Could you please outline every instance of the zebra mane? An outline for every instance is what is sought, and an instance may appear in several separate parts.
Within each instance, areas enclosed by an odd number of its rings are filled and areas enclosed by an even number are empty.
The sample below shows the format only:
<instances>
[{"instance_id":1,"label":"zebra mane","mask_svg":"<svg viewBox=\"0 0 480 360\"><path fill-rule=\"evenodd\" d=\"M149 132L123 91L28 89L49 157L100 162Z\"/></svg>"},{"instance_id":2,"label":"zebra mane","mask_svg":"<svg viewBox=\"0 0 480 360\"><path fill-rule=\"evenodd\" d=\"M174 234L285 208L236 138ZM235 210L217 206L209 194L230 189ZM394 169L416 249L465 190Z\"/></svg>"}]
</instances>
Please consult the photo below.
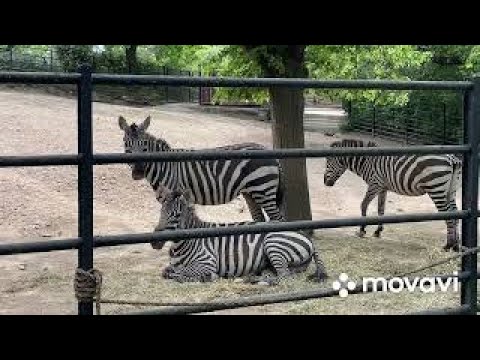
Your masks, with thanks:
<instances>
[{"instance_id":1,"label":"zebra mane","mask_svg":"<svg viewBox=\"0 0 480 360\"><path fill-rule=\"evenodd\" d=\"M141 131L147 138L148 138L152 139L156 144L159 149L163 151L167 150L171 150L172 148L165 139L158 137L157 137L150 133L146 131L142 131L137 124L133 123L130 126L130 132L133 137L137 137Z\"/></svg>"},{"instance_id":2,"label":"zebra mane","mask_svg":"<svg viewBox=\"0 0 480 360\"><path fill-rule=\"evenodd\" d=\"M362 141L364 140L350 139L341 139L343 140L333 142L330 146L333 147L377 147L376 143L371 141L367 142Z\"/></svg>"}]
</instances>

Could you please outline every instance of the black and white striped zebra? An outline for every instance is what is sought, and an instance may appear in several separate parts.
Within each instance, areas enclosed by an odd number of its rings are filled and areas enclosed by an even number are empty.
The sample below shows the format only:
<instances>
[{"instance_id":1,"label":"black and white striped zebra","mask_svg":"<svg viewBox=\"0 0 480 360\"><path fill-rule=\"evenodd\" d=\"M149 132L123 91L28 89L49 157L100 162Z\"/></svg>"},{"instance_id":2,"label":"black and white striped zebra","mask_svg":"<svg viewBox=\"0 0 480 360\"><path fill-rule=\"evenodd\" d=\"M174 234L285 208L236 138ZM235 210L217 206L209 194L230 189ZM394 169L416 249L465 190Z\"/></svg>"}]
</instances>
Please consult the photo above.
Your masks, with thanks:
<instances>
[{"instance_id":1,"label":"black and white striped zebra","mask_svg":"<svg viewBox=\"0 0 480 360\"><path fill-rule=\"evenodd\" d=\"M447 154L445 155L409 155L387 156L343 156L327 157L324 179L325 186L333 186L347 169L361 177L369 186L361 205L362 216L366 216L367 208L373 199L378 195L378 216L384 215L387 191L391 191L401 195L416 196L429 195L439 212L456 211L456 191L459 185L462 167L462 161L454 155ZM459 247L458 220L448 220L447 225L447 242L444 249L458 251ZM370 142L366 143L359 140L345 140L332 143L330 147L376 147L376 143ZM380 237L383 230L383 225L379 225L373 236ZM363 237L366 233L365 226L361 226L359 236Z\"/></svg>"},{"instance_id":2,"label":"black and white striped zebra","mask_svg":"<svg viewBox=\"0 0 480 360\"><path fill-rule=\"evenodd\" d=\"M179 282L202 282L213 281L220 277L225 278L233 278L244 277L248 282L275 285L289 275L306 271L313 258L316 266L316 272L308 277L318 281L323 281L327 276L324 266L317 253L311 240L306 236L296 232L273 232L265 234L246 234L182 240L174 242L170 249L170 264L163 272L164 278L173 279ZM160 220L154 231L197 228L210 228L250 224L246 222L228 224L222 223L214 223L202 221L196 214L190 191L182 191L174 190L166 195L163 201ZM161 249L164 243L156 248ZM271 274L265 275L266 271Z\"/></svg>"},{"instance_id":3,"label":"black and white striped zebra","mask_svg":"<svg viewBox=\"0 0 480 360\"><path fill-rule=\"evenodd\" d=\"M132 172L132 178L136 180L147 179L155 192L159 202L165 190L188 189L192 191L195 203L201 205L215 205L228 203L242 194L245 199L253 219L257 221L266 221L262 208L270 220L283 222L284 218L281 212L283 201L280 166L279 162L274 159L236 159L231 160L198 160L175 162L147 162L131 164ZM172 149L164 139L157 138L146 132L150 124L150 116L140 125L133 124L128 125L124 117L119 117L119 126L124 132L124 147L126 153L155 152L192 151L184 149ZM214 148L213 150L262 150L266 148L261 145L253 143L246 143Z\"/></svg>"}]
</instances>

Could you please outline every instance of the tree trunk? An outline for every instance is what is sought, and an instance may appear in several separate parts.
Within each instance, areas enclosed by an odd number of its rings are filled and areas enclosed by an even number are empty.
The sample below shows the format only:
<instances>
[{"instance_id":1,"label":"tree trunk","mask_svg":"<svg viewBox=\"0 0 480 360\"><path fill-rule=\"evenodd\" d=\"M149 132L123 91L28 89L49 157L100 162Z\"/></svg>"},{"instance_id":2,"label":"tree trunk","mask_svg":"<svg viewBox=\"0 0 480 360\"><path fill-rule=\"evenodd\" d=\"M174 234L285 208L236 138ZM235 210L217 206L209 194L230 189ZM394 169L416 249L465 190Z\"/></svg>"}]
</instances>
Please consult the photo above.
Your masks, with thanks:
<instances>
[{"instance_id":1,"label":"tree trunk","mask_svg":"<svg viewBox=\"0 0 480 360\"><path fill-rule=\"evenodd\" d=\"M272 106L272 127L274 148L305 148L303 117L304 113L304 93L303 89L273 87L269 89ZM284 199L283 210L287 221L306 220L312 220L309 190L306 163L306 158L301 159L281 159L284 187ZM307 76L307 71L304 61L305 45L288 45L282 52L284 71L283 75L292 78L303 78ZM305 230L304 233L313 234L313 230Z\"/></svg>"},{"instance_id":2,"label":"tree trunk","mask_svg":"<svg viewBox=\"0 0 480 360\"><path fill-rule=\"evenodd\" d=\"M273 87L269 89L271 106L273 142L274 148L304 148L305 143L304 136L303 116L304 112L304 94L302 89ZM305 65L305 53L306 45L243 45L247 51L262 68L266 77L274 77L305 78L309 74ZM287 221L312 220L306 165L306 159L281 159L284 191L283 211ZM305 230L304 233L311 234L314 232Z\"/></svg>"},{"instance_id":3,"label":"tree trunk","mask_svg":"<svg viewBox=\"0 0 480 360\"><path fill-rule=\"evenodd\" d=\"M303 122L304 104L303 89L272 88L270 91L272 106L272 120L273 142L274 148L304 148L304 131ZM306 220L312 220L306 164L306 159L281 159L280 161L282 166L285 197L283 210L287 221Z\"/></svg>"},{"instance_id":4,"label":"tree trunk","mask_svg":"<svg viewBox=\"0 0 480 360\"><path fill-rule=\"evenodd\" d=\"M135 73L137 69L137 49L138 45L125 45L126 62L127 66L128 73L131 74Z\"/></svg>"}]
</instances>

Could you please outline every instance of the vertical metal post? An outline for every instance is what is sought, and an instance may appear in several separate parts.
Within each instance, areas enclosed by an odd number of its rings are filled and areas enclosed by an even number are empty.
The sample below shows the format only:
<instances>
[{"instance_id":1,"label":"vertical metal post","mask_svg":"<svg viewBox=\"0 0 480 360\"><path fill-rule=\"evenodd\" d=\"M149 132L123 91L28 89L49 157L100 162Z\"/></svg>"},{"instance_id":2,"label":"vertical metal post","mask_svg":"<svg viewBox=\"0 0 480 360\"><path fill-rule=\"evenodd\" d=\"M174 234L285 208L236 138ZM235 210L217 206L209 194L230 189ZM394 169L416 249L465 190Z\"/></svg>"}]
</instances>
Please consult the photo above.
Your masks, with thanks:
<instances>
[{"instance_id":1,"label":"vertical metal post","mask_svg":"<svg viewBox=\"0 0 480 360\"><path fill-rule=\"evenodd\" d=\"M447 129L446 124L447 120L446 113L447 112L446 107L446 103L443 103L443 144L446 145L447 143Z\"/></svg>"},{"instance_id":2,"label":"vertical metal post","mask_svg":"<svg viewBox=\"0 0 480 360\"><path fill-rule=\"evenodd\" d=\"M372 137L375 137L376 133L376 105L374 102L373 107L373 116L372 133Z\"/></svg>"},{"instance_id":3,"label":"vertical metal post","mask_svg":"<svg viewBox=\"0 0 480 360\"><path fill-rule=\"evenodd\" d=\"M478 246L477 232L478 210L478 166L479 158L478 154L479 148L480 128L479 124L480 120L480 77L475 76L473 80L474 84L474 89L467 92L464 99L464 142L469 144L471 148L470 152L465 154L463 166L462 207L466 210L470 210L470 215L466 219L462 221L462 246L466 248L474 248ZM470 277L463 282L461 290L461 304L470 306L470 314L476 314L477 296L477 254L462 257L462 271L469 271Z\"/></svg>"},{"instance_id":4,"label":"vertical metal post","mask_svg":"<svg viewBox=\"0 0 480 360\"><path fill-rule=\"evenodd\" d=\"M80 268L87 271L93 268L93 161L92 130L92 90L91 67L88 65L82 65L79 69L81 76L78 86L78 153L82 155L78 169L78 235L82 240L78 253L78 263ZM79 302L78 307L78 311L79 315L93 315L93 302Z\"/></svg>"},{"instance_id":5,"label":"vertical metal post","mask_svg":"<svg viewBox=\"0 0 480 360\"><path fill-rule=\"evenodd\" d=\"M169 85L165 86L165 92L166 102L168 105L169 101L169 88L168 86ZM168 69L165 65L164 68L164 75L168 75Z\"/></svg>"},{"instance_id":6,"label":"vertical metal post","mask_svg":"<svg viewBox=\"0 0 480 360\"><path fill-rule=\"evenodd\" d=\"M9 70L13 70L13 47L11 47L10 50L10 58L9 60L10 66Z\"/></svg>"},{"instance_id":7,"label":"vertical metal post","mask_svg":"<svg viewBox=\"0 0 480 360\"><path fill-rule=\"evenodd\" d=\"M188 102L191 103L192 101L192 88L190 87L188 87ZM189 71L188 72L188 76L191 77L193 76L193 73Z\"/></svg>"},{"instance_id":8,"label":"vertical metal post","mask_svg":"<svg viewBox=\"0 0 480 360\"><path fill-rule=\"evenodd\" d=\"M200 85L197 90L198 97L198 101L199 105L202 105L202 95L201 97L202 92L202 88ZM199 67L198 77L202 77L201 67Z\"/></svg>"},{"instance_id":9,"label":"vertical metal post","mask_svg":"<svg viewBox=\"0 0 480 360\"><path fill-rule=\"evenodd\" d=\"M53 47L51 44L50 49L50 71L53 72L53 63L54 59L53 52Z\"/></svg>"}]
</instances>

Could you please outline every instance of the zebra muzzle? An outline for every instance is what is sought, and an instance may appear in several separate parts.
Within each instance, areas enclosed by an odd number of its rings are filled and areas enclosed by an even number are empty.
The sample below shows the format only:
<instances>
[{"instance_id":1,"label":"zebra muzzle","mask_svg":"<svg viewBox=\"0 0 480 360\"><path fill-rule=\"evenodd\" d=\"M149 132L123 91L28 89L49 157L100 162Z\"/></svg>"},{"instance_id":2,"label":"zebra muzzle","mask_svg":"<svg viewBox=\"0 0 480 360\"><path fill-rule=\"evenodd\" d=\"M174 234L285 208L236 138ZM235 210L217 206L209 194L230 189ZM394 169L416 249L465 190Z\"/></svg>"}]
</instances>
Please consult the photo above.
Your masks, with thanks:
<instances>
[{"instance_id":1,"label":"zebra muzzle","mask_svg":"<svg viewBox=\"0 0 480 360\"><path fill-rule=\"evenodd\" d=\"M335 182L334 180L329 179L325 179L324 182L325 185L329 187L333 186Z\"/></svg>"},{"instance_id":2,"label":"zebra muzzle","mask_svg":"<svg viewBox=\"0 0 480 360\"><path fill-rule=\"evenodd\" d=\"M132 169L132 176L133 180L139 180L143 179L145 175L144 174L144 170L142 166L141 170L139 167L133 166Z\"/></svg>"}]
</instances>

